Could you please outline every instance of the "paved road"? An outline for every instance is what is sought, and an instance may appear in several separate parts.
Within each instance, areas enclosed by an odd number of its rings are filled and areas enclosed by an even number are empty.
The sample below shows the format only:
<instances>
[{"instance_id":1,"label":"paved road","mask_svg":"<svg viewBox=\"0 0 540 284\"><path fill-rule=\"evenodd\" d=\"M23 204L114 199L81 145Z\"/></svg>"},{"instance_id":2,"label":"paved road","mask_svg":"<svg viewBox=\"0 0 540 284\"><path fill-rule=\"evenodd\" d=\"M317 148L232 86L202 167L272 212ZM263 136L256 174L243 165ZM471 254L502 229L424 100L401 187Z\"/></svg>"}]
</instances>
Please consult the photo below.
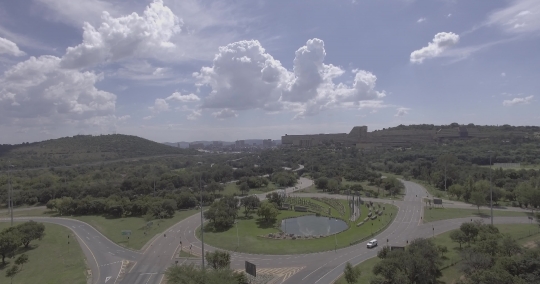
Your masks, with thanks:
<instances>
[{"instance_id":1,"label":"paved road","mask_svg":"<svg viewBox=\"0 0 540 284\"><path fill-rule=\"evenodd\" d=\"M192 253L200 256L201 242L195 236L194 232L200 225L200 215L196 214L176 224L167 230L163 235L159 235L141 252L132 251L119 246L110 241L88 224L72 219L37 217L15 218L19 221L34 220L59 224L70 228L75 234L86 256L93 273L93 283L159 284L164 279L163 271L177 260L181 263L186 259L174 259L180 248L180 241L185 248L192 246ZM231 252L232 258L232 269L243 269L245 260L255 263L259 269L284 269L289 271L285 283L317 283L322 284L331 283L341 275L346 263L357 264L375 256L378 249L367 249L364 243L334 251L299 255L260 255ZM424 187L412 182L404 181L406 193L403 201L377 200L377 202L392 203L399 208L399 212L391 225L376 237L381 245L387 244L394 245L406 245L408 241L420 237L430 237L457 228L463 222L470 221L472 218L466 218L440 221L424 224L421 221L423 206L421 199L425 192ZM495 223L529 223L527 217L495 217ZM134 261L135 265L129 268L121 281L116 281L122 265L122 260ZM301 178L297 187L285 189L289 194L312 185L312 180ZM302 196L326 196L323 194L302 194ZM212 247L205 245L205 251L213 251ZM335 198L348 198L345 196L331 195ZM258 194L259 198L264 199L266 194ZM8 217L0 220L9 221Z\"/></svg>"}]
</instances>

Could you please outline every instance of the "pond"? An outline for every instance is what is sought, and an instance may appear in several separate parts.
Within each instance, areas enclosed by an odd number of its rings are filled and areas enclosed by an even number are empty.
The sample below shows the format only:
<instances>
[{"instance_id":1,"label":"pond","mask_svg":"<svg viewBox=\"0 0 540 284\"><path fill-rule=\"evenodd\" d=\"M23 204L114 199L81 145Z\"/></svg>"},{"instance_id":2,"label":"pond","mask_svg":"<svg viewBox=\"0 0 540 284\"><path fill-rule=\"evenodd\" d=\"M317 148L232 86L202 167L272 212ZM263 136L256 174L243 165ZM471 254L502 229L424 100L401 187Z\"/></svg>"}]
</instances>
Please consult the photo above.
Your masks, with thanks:
<instances>
[{"instance_id":1,"label":"pond","mask_svg":"<svg viewBox=\"0 0 540 284\"><path fill-rule=\"evenodd\" d=\"M311 236L320 235L325 236L340 232L346 230L349 226L342 220L333 218L325 217L320 217L313 215L304 216L282 220L281 225L281 230L287 234L291 234L306 236Z\"/></svg>"}]
</instances>

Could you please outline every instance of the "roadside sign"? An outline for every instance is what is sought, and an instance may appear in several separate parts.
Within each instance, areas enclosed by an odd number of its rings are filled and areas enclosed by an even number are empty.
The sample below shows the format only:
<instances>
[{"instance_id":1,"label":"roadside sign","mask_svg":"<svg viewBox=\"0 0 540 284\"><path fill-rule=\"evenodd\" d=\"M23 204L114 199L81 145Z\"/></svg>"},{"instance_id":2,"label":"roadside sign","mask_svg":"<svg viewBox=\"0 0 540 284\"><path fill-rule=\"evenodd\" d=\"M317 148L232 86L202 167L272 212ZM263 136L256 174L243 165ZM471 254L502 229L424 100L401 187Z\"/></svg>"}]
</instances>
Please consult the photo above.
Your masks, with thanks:
<instances>
[{"instance_id":1,"label":"roadside sign","mask_svg":"<svg viewBox=\"0 0 540 284\"><path fill-rule=\"evenodd\" d=\"M405 248L401 246L390 246L390 249L391 251L396 250L405 250Z\"/></svg>"},{"instance_id":2,"label":"roadside sign","mask_svg":"<svg viewBox=\"0 0 540 284\"><path fill-rule=\"evenodd\" d=\"M442 199L439 199L435 198L434 200L433 198L433 203L437 205L441 205L442 203Z\"/></svg>"},{"instance_id":3,"label":"roadside sign","mask_svg":"<svg viewBox=\"0 0 540 284\"><path fill-rule=\"evenodd\" d=\"M123 236L130 236L132 232L131 230L122 230L121 232Z\"/></svg>"},{"instance_id":4,"label":"roadside sign","mask_svg":"<svg viewBox=\"0 0 540 284\"><path fill-rule=\"evenodd\" d=\"M246 273L251 275L255 277L256 277L256 265L247 261L245 261L245 269Z\"/></svg>"}]
</instances>

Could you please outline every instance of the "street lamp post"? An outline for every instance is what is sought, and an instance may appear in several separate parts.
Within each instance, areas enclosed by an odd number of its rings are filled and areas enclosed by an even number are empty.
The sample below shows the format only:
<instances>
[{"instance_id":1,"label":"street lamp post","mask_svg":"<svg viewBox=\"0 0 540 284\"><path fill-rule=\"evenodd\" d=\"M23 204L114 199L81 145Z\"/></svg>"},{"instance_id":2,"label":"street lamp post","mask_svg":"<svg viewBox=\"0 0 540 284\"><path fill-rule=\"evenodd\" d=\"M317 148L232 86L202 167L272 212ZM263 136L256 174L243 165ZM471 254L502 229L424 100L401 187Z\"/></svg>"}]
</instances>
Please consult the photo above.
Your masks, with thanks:
<instances>
[{"instance_id":1,"label":"street lamp post","mask_svg":"<svg viewBox=\"0 0 540 284\"><path fill-rule=\"evenodd\" d=\"M12 181L11 168L15 167L9 161L8 170L8 177L9 181L8 194L8 206L11 219L11 224L9 225L13 226L13 194Z\"/></svg>"},{"instance_id":2,"label":"street lamp post","mask_svg":"<svg viewBox=\"0 0 540 284\"><path fill-rule=\"evenodd\" d=\"M492 155L492 151L489 151L490 155L490 165L489 169L490 175L490 201L491 219L491 224L493 227L493 203L492 196L493 198L492 185L492 158L491 160Z\"/></svg>"},{"instance_id":3,"label":"street lamp post","mask_svg":"<svg viewBox=\"0 0 540 284\"><path fill-rule=\"evenodd\" d=\"M237 249L239 246L239 237L238 228L237 224L238 222L239 221L235 220L235 225L237 233Z\"/></svg>"},{"instance_id":4,"label":"street lamp post","mask_svg":"<svg viewBox=\"0 0 540 284\"><path fill-rule=\"evenodd\" d=\"M202 262L202 269L204 272L205 267L205 263L204 246L204 232L203 213L203 198L202 191L201 176L200 179L199 183L200 191L200 203L201 227L201 236L202 252L201 256Z\"/></svg>"}]
</instances>

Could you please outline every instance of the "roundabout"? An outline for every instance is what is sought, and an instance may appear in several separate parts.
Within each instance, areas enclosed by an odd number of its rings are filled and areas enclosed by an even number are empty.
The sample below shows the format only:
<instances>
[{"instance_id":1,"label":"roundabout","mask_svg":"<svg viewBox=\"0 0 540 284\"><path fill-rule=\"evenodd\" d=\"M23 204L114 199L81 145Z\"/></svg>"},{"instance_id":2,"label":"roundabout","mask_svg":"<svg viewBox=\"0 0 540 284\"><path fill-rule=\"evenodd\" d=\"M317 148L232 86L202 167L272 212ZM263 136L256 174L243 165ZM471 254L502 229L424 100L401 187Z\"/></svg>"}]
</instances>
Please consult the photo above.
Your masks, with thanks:
<instances>
[{"instance_id":1,"label":"roundabout","mask_svg":"<svg viewBox=\"0 0 540 284\"><path fill-rule=\"evenodd\" d=\"M205 223L204 240L206 245L236 253L243 253L273 255L289 255L326 252L348 247L371 237L391 224L397 212L396 206L374 202L355 205L354 209L348 205L352 203L346 199L328 198L323 199L316 198L292 197L304 206L294 206L295 210L279 210L279 214L273 222L266 222L254 213L246 216L239 217L234 225L227 229L219 231L213 230L209 223ZM197 228L197 239L201 239L200 228ZM297 211L308 207L310 211ZM335 207L345 209L336 211Z\"/></svg>"}]
</instances>

